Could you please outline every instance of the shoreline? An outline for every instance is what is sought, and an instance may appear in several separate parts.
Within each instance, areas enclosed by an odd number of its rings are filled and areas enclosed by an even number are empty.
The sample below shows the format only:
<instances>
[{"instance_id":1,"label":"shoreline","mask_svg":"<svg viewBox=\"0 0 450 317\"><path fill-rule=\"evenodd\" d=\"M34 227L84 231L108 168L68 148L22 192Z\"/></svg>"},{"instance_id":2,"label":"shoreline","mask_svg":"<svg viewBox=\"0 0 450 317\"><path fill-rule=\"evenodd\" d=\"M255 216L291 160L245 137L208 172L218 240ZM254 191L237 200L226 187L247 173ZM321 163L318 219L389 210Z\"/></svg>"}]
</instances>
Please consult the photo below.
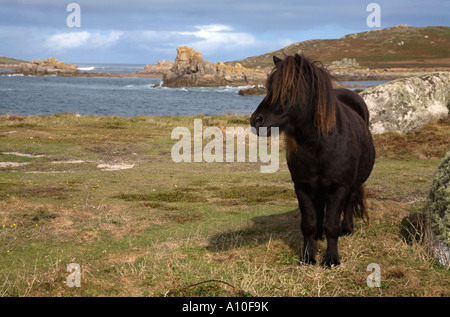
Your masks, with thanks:
<instances>
[{"instance_id":1,"label":"shoreline","mask_svg":"<svg viewBox=\"0 0 450 317\"><path fill-rule=\"evenodd\" d=\"M171 69L158 67L157 69L147 68L129 73L118 73L87 71L77 69L75 65L59 62L55 59L51 58L44 61L34 61L31 63L11 64L0 64L0 75L20 75L45 76L50 75L70 77L121 77L130 78L134 77L139 78L162 78ZM421 65L406 67L392 65L379 68L364 68L342 67L335 67L330 64L327 68L336 81L348 81L391 80L420 75L433 72L450 72L450 66L421 66ZM203 84L208 87L221 87L222 77L219 76L211 81ZM240 82L235 83L231 80L227 80L229 86L242 86ZM254 84L259 85L265 85L265 79L260 79ZM185 85L187 87L199 85L195 83ZM32 64L37 62L43 65L38 67ZM261 72L261 69L255 69L251 68L250 70ZM22 67L25 64L31 65L34 67ZM266 69L266 73L270 73L271 69Z\"/></svg>"},{"instance_id":2,"label":"shoreline","mask_svg":"<svg viewBox=\"0 0 450 317\"><path fill-rule=\"evenodd\" d=\"M0 72L0 76L17 75L42 77L43 76L51 76L72 77L116 77L118 78L123 77L130 78L134 77L139 78L162 78L161 74L143 73L136 72L130 73L111 73L97 72L93 72L79 71L71 73L65 72L43 73L29 74L25 74L21 72L13 71L9 71ZM12 69L9 67L3 67L5 68L0 67L0 69Z\"/></svg>"},{"instance_id":3,"label":"shoreline","mask_svg":"<svg viewBox=\"0 0 450 317\"><path fill-rule=\"evenodd\" d=\"M412 68L392 71L387 69L370 69L366 70L340 71L329 71L336 81L365 81L392 80L414 76L423 75L427 73L444 71L445 72L450 72L450 67L439 67L435 68L427 68L423 69L419 68ZM16 75L33 76L48 76L50 75L66 77L100 77L149 78L161 78L164 76L160 73L155 73L140 71L129 73L117 73L95 72L89 72L77 70L73 72L58 72L60 71L31 74L15 71L6 71L0 72L0 76ZM12 66L0 65L0 70L5 69L6 70L13 69L17 65ZM223 85L210 83L212 84L207 87L219 87ZM237 84L235 85L230 82L230 86L242 86ZM261 81L260 85L264 85L265 83ZM185 86L190 88L190 85Z\"/></svg>"}]
</instances>

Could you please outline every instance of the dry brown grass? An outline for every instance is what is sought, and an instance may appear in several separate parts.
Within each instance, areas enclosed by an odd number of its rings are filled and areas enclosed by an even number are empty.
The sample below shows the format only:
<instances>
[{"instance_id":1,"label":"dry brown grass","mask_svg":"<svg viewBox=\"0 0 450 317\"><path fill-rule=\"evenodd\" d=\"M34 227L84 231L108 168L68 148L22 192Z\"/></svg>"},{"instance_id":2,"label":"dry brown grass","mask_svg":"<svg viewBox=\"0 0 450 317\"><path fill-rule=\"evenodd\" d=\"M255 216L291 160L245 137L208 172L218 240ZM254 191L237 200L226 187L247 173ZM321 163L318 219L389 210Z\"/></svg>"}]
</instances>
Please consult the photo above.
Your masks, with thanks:
<instances>
[{"instance_id":1,"label":"dry brown grass","mask_svg":"<svg viewBox=\"0 0 450 317\"><path fill-rule=\"evenodd\" d=\"M378 158L384 158L404 160L418 159L421 160L438 160L444 156L449 150L450 138L450 134L447 127L450 125L450 117L439 122L426 125L423 129L405 134L389 133L375 136L374 140Z\"/></svg>"}]
</instances>

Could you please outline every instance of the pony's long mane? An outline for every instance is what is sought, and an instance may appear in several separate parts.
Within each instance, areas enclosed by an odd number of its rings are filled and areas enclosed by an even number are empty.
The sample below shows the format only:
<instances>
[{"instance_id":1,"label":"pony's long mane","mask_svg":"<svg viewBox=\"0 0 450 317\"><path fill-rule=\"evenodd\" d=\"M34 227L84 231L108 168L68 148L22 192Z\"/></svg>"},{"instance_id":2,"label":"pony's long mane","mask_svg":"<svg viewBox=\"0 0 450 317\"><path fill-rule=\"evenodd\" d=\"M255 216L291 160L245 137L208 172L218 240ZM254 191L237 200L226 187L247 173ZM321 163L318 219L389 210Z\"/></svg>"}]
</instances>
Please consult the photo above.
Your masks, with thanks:
<instances>
[{"instance_id":1,"label":"pony's long mane","mask_svg":"<svg viewBox=\"0 0 450 317\"><path fill-rule=\"evenodd\" d=\"M280 102L284 110L286 106L306 105L311 105L314 109L314 123L320 135L324 137L328 135L334 128L336 123L336 107L330 73L318 62L312 62L307 58L302 55L297 54L294 56L288 56L284 60L277 63L275 68L269 76L267 82L268 96L271 96L270 104L274 104Z\"/></svg>"}]
</instances>

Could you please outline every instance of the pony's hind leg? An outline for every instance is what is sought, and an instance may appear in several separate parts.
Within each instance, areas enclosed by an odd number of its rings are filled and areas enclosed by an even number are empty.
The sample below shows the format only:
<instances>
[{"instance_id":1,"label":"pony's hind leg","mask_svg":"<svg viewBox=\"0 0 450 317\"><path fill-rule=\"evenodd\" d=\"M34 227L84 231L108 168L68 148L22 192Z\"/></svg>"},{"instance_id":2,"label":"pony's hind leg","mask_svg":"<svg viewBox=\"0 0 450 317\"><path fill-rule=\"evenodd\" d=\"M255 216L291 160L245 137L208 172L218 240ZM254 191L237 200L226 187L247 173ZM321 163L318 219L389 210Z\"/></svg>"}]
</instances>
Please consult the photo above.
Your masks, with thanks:
<instances>
[{"instance_id":1,"label":"pony's hind leg","mask_svg":"<svg viewBox=\"0 0 450 317\"><path fill-rule=\"evenodd\" d=\"M345 203L344 210L343 218L341 224L341 236L350 235L353 233L353 216L356 200L356 196L354 192L350 191L347 198Z\"/></svg>"},{"instance_id":2,"label":"pony's hind leg","mask_svg":"<svg viewBox=\"0 0 450 317\"><path fill-rule=\"evenodd\" d=\"M364 189L363 185L353 189L349 193L344 208L344 216L341 225L341 235L349 235L353 233L354 226L353 221L353 215L359 216L364 220L368 219L365 201L364 193Z\"/></svg>"},{"instance_id":3,"label":"pony's hind leg","mask_svg":"<svg viewBox=\"0 0 450 317\"><path fill-rule=\"evenodd\" d=\"M325 223L324 229L326 234L327 242L327 247L326 252L323 263L328 267L331 267L333 265L339 265L340 263L338 251L338 239L340 235L341 231L341 225L340 220L342 213L342 208L344 203L347 196L347 189L343 186L337 186L331 190L327 198L326 204Z\"/></svg>"}]
</instances>

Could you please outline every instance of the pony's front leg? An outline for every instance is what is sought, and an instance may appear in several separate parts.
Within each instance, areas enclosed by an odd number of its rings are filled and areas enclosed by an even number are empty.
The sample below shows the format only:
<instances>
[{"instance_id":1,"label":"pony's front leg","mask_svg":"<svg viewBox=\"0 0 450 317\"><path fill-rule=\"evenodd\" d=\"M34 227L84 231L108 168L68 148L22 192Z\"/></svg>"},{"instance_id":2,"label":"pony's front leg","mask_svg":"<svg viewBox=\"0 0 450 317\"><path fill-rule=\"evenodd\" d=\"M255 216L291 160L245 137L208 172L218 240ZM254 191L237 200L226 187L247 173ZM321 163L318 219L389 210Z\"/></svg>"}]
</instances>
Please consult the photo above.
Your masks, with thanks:
<instances>
[{"instance_id":1,"label":"pony's front leg","mask_svg":"<svg viewBox=\"0 0 450 317\"><path fill-rule=\"evenodd\" d=\"M317 226L314 238L316 239L314 240L322 240L323 238L323 231L324 233L323 226L324 215L325 203L324 198L325 197L319 196L315 198L315 202L314 202L317 218Z\"/></svg>"},{"instance_id":2,"label":"pony's front leg","mask_svg":"<svg viewBox=\"0 0 450 317\"><path fill-rule=\"evenodd\" d=\"M342 210L343 205L347 196L348 190L343 186L333 186L335 187L330 189L329 194L327 198L326 205L325 226L324 226L327 242L327 248L323 263L328 267L331 267L333 265L339 265L340 261L338 251L338 239L341 233L341 225L340 221Z\"/></svg>"},{"instance_id":3,"label":"pony's front leg","mask_svg":"<svg viewBox=\"0 0 450 317\"><path fill-rule=\"evenodd\" d=\"M316 262L315 258L316 252L316 248L315 235L317 228L317 221L315 207L309 193L301 186L295 185L295 189L297 196L299 204L301 215L301 228L303 236L304 244L302 255L302 261L308 264L315 264Z\"/></svg>"}]
</instances>

